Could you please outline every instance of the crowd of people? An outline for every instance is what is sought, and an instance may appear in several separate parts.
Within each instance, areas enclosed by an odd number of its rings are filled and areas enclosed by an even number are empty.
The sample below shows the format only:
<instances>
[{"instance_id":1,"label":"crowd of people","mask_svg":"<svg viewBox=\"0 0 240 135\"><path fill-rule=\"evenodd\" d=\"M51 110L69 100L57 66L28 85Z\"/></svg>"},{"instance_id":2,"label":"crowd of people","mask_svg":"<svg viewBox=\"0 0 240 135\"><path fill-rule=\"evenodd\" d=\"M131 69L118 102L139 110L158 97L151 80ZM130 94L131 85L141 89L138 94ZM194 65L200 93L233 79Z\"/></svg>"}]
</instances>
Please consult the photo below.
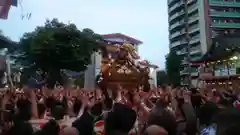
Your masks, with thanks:
<instances>
[{"instance_id":1,"label":"crowd of people","mask_svg":"<svg viewBox=\"0 0 240 135\"><path fill-rule=\"evenodd\" d=\"M3 135L240 135L240 97L237 91L230 87L227 89L191 89L180 87L174 87L169 86L159 87L155 87L147 92L138 89L129 91L120 87L114 91L108 91L109 95L107 97L101 89L89 90L73 87L65 88L61 86L57 86L53 89L49 89L45 87L38 89L27 86L23 86L23 88L9 88L1 93L1 129L0 133Z\"/></svg>"}]
</instances>

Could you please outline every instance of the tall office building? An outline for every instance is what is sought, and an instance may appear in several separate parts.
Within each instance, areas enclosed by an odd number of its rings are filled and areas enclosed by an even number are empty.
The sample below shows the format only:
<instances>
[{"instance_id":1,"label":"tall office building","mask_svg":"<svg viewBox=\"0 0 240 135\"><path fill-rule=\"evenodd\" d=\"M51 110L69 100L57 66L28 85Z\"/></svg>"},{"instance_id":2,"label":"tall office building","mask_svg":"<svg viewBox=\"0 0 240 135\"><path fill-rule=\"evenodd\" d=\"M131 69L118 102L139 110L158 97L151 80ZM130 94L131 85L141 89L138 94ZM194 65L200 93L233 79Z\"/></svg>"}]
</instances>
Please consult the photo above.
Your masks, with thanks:
<instances>
[{"instance_id":1,"label":"tall office building","mask_svg":"<svg viewBox=\"0 0 240 135\"><path fill-rule=\"evenodd\" d=\"M195 85L197 81L197 77L198 67L191 67L190 72L188 69L188 58L191 60L195 60L201 58L202 55L206 53L211 44L212 39L219 34L226 34L231 33L240 32L240 0L168 0L168 11L169 19L168 17L169 25L169 48L176 51L178 55L182 57L182 67L181 71L182 79L182 84L188 84L188 76L191 75L192 77L192 84Z\"/></svg>"}]
</instances>

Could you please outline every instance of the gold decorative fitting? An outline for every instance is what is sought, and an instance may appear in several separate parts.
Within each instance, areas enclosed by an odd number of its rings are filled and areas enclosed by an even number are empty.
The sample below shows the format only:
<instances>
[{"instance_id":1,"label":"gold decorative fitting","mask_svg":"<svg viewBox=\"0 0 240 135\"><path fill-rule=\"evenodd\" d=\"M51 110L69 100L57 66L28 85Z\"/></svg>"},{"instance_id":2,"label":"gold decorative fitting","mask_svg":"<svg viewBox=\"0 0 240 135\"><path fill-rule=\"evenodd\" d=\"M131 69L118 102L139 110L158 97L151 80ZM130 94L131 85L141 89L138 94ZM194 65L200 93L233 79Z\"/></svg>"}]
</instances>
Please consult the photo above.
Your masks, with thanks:
<instances>
[{"instance_id":1,"label":"gold decorative fitting","mask_svg":"<svg viewBox=\"0 0 240 135\"><path fill-rule=\"evenodd\" d=\"M125 71L126 74L130 74L132 71L128 69L126 70Z\"/></svg>"},{"instance_id":2,"label":"gold decorative fitting","mask_svg":"<svg viewBox=\"0 0 240 135\"><path fill-rule=\"evenodd\" d=\"M120 68L120 69L117 70L118 73L124 73L124 70Z\"/></svg>"},{"instance_id":3,"label":"gold decorative fitting","mask_svg":"<svg viewBox=\"0 0 240 135\"><path fill-rule=\"evenodd\" d=\"M129 69L128 69L126 65L124 65L119 69L117 71L118 73L122 73L129 74L133 72Z\"/></svg>"}]
</instances>

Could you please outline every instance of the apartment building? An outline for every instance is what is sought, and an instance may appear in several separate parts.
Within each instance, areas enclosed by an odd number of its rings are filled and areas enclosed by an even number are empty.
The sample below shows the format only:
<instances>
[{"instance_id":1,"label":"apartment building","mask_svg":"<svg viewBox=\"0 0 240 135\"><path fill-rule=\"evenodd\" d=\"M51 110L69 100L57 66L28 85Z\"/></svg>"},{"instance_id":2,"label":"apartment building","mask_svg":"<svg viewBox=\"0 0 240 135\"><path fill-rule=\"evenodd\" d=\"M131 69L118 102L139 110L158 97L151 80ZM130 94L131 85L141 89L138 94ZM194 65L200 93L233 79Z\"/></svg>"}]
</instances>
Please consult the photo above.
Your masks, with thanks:
<instances>
[{"instance_id":1,"label":"apartment building","mask_svg":"<svg viewBox=\"0 0 240 135\"><path fill-rule=\"evenodd\" d=\"M190 74L192 77L192 84L195 85L197 81L198 73L198 67L193 65L189 71L188 68L188 55L190 60L196 60L200 58L204 54L205 54L211 45L212 38L220 34L226 34L231 33L240 32L240 0L168 0L168 10L169 34L169 48L176 51L178 55L182 58L181 69L182 80L182 84L189 84L188 77Z\"/></svg>"}]
</instances>

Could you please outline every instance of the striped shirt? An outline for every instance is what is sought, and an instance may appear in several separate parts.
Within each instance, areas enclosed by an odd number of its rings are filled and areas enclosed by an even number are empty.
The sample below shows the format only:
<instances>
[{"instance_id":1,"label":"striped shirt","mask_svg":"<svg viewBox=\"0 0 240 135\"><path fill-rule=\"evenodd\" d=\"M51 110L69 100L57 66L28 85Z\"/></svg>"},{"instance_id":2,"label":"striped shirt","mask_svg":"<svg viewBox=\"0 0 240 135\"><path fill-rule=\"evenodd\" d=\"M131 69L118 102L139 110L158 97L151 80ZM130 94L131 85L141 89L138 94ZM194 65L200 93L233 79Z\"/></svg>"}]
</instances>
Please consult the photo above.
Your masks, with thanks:
<instances>
[{"instance_id":1,"label":"striped shirt","mask_svg":"<svg viewBox=\"0 0 240 135\"><path fill-rule=\"evenodd\" d=\"M217 125L213 124L207 127L202 130L201 129L200 135L216 135L216 126Z\"/></svg>"}]
</instances>

